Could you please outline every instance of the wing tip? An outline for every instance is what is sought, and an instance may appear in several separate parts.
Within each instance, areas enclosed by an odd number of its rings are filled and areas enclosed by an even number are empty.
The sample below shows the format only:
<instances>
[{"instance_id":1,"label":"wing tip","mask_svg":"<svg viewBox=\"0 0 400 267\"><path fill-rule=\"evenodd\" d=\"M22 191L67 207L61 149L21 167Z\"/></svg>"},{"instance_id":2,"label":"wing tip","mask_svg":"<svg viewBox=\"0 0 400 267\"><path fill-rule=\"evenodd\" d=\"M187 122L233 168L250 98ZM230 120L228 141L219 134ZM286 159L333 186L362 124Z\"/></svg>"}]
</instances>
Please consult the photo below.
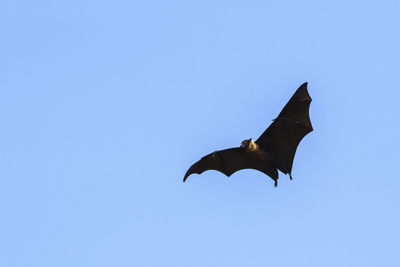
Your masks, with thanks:
<instances>
[{"instance_id":1,"label":"wing tip","mask_svg":"<svg viewBox=\"0 0 400 267\"><path fill-rule=\"evenodd\" d=\"M192 170L192 166L186 173L183 179L183 182L185 182L190 175L194 173L198 173L199 174L198 172Z\"/></svg>"},{"instance_id":2,"label":"wing tip","mask_svg":"<svg viewBox=\"0 0 400 267\"><path fill-rule=\"evenodd\" d=\"M196 173L193 169L195 168L193 167L195 164L191 166L187 171L183 179L183 182L185 182L190 175L194 173Z\"/></svg>"},{"instance_id":3,"label":"wing tip","mask_svg":"<svg viewBox=\"0 0 400 267\"><path fill-rule=\"evenodd\" d=\"M308 92L308 82L304 82L304 83L300 85L294 94L291 100L296 101L312 101L312 99L309 93Z\"/></svg>"}]
</instances>

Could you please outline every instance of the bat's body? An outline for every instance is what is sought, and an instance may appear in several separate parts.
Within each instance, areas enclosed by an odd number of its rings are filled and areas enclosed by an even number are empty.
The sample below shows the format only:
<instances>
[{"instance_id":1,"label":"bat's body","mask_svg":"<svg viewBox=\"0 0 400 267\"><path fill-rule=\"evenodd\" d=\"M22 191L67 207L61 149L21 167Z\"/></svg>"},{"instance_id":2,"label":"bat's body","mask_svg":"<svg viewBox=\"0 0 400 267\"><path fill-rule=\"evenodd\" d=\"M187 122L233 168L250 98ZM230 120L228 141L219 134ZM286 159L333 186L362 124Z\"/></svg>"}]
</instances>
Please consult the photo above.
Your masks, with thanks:
<instances>
[{"instance_id":1,"label":"bat's body","mask_svg":"<svg viewBox=\"0 0 400 267\"><path fill-rule=\"evenodd\" d=\"M246 140L244 140L241 144L240 148L243 149L249 153L250 153L264 161L270 161L271 159L271 155L269 155L267 151L266 151L255 143L255 142L250 139Z\"/></svg>"},{"instance_id":2,"label":"bat's body","mask_svg":"<svg viewBox=\"0 0 400 267\"><path fill-rule=\"evenodd\" d=\"M278 116L259 138L255 142L249 139L242 142L240 147L216 151L206 156L191 166L185 175L184 182L190 174L195 173L200 174L207 170L216 170L221 172L228 176L241 169L255 169L260 171L271 177L275 182L275 186L277 186L278 174L278 170L289 175L292 180L291 171L294 158L297 147L303 137L313 130L309 116L309 107L312 100L307 91L307 83L303 83L298 89L286 105Z\"/></svg>"}]
</instances>

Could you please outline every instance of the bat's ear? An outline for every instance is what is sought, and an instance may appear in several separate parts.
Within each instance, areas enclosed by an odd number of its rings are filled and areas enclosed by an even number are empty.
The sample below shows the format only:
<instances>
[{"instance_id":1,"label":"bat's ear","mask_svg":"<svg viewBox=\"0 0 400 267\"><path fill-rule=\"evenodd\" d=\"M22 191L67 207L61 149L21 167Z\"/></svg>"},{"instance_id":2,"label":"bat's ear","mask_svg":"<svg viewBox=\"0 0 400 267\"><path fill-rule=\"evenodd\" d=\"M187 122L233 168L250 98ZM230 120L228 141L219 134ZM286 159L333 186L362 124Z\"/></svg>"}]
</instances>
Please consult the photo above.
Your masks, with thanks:
<instances>
[{"instance_id":1,"label":"bat's ear","mask_svg":"<svg viewBox=\"0 0 400 267\"><path fill-rule=\"evenodd\" d=\"M249 141L252 141L252 138L250 138Z\"/></svg>"}]
</instances>

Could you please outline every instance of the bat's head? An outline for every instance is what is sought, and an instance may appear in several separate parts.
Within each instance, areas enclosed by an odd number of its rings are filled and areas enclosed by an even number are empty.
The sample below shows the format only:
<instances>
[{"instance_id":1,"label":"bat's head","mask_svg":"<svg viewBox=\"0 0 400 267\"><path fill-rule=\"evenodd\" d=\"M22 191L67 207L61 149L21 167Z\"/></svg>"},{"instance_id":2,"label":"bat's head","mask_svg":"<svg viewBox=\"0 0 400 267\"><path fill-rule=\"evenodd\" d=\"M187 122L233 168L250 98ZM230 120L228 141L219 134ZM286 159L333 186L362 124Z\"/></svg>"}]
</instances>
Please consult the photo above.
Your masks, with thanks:
<instances>
[{"instance_id":1,"label":"bat's head","mask_svg":"<svg viewBox=\"0 0 400 267\"><path fill-rule=\"evenodd\" d=\"M239 147L244 148L248 148L251 142L252 138L242 141L241 146Z\"/></svg>"}]
</instances>

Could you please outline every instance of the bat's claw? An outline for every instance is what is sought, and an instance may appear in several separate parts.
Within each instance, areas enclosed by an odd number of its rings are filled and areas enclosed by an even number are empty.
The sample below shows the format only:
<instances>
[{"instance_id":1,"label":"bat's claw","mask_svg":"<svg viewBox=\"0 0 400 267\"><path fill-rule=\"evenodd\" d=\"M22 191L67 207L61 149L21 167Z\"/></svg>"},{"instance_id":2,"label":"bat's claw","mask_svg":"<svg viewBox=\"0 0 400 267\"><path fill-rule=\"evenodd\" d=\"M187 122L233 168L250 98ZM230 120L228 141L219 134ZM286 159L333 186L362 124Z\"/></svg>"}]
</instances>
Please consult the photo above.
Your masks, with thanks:
<instances>
[{"instance_id":1,"label":"bat's claw","mask_svg":"<svg viewBox=\"0 0 400 267\"><path fill-rule=\"evenodd\" d=\"M292 179L291 173L290 172L289 175L291 181Z\"/></svg>"},{"instance_id":2,"label":"bat's claw","mask_svg":"<svg viewBox=\"0 0 400 267\"><path fill-rule=\"evenodd\" d=\"M275 180L274 187L277 187L278 183L277 184L277 180Z\"/></svg>"}]
</instances>

